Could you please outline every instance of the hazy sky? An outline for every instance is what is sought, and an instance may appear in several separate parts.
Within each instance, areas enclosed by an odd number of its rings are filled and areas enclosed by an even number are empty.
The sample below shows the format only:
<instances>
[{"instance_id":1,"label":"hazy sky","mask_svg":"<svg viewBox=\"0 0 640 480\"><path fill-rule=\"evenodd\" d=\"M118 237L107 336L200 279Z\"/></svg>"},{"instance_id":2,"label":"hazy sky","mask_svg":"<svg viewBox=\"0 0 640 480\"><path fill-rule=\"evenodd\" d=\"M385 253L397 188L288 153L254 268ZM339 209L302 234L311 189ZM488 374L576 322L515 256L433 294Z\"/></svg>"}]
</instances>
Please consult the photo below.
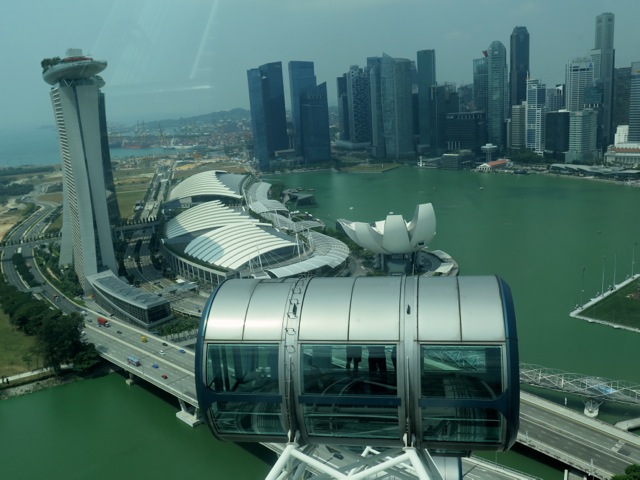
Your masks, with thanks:
<instances>
[{"instance_id":1,"label":"hazy sky","mask_svg":"<svg viewBox=\"0 0 640 480\"><path fill-rule=\"evenodd\" d=\"M595 16L608 10L615 14L616 67L625 66L640 59L640 44L635 27L640 16L640 0L271 0L6 0L0 8L0 37L5 57L0 72L0 104L4 110L0 127L31 125L54 125L47 85L41 78L40 62L44 57L63 56L69 47L82 48L86 54L109 62L102 75L106 82L107 112L110 123L195 115L239 107L248 108L246 70L267 62L282 61L287 75L286 63L291 60L314 61L317 80L328 84L330 105L336 103L335 79L352 65L365 65L367 57L385 54L414 60L418 49L436 49L437 82L472 82L472 61L495 40L502 41L509 50L509 37L515 25L525 25L530 33L531 76L550 85L564 81L564 67L570 58L587 55L594 44Z\"/></svg>"}]
</instances>

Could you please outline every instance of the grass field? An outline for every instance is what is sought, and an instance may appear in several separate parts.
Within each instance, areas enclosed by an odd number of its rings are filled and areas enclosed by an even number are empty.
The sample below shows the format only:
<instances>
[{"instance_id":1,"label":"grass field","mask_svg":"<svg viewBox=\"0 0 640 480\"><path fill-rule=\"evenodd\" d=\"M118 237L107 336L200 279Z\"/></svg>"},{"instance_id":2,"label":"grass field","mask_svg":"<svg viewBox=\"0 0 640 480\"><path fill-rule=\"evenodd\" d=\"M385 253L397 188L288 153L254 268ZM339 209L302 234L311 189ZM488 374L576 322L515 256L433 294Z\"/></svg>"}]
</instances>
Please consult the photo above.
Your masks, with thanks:
<instances>
[{"instance_id":1,"label":"grass field","mask_svg":"<svg viewBox=\"0 0 640 480\"><path fill-rule=\"evenodd\" d=\"M9 376L25 372L39 367L41 362L34 358L28 363L25 360L24 355L35 345L35 338L27 336L14 328L10 323L7 315L0 311L0 376Z\"/></svg>"},{"instance_id":2,"label":"grass field","mask_svg":"<svg viewBox=\"0 0 640 480\"><path fill-rule=\"evenodd\" d=\"M640 329L640 278L607 297L603 300L583 311L580 315L590 318L630 327Z\"/></svg>"},{"instance_id":3,"label":"grass field","mask_svg":"<svg viewBox=\"0 0 640 480\"><path fill-rule=\"evenodd\" d=\"M133 215L136 202L143 200L148 189L148 182L142 183L120 184L116 185L116 191L121 217L125 219L129 218Z\"/></svg>"}]
</instances>

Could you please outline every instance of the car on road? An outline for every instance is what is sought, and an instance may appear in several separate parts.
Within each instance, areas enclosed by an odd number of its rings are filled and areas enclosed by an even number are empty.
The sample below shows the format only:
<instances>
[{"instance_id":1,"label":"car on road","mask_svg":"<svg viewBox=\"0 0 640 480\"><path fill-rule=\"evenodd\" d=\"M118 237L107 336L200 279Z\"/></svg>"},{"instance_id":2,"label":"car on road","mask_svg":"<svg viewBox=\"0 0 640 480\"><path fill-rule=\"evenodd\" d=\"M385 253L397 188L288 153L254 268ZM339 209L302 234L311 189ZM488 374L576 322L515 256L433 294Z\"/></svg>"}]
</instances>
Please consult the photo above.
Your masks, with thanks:
<instances>
[{"instance_id":1,"label":"car on road","mask_svg":"<svg viewBox=\"0 0 640 480\"><path fill-rule=\"evenodd\" d=\"M180 349L179 352L182 353L186 353L184 349Z\"/></svg>"},{"instance_id":2,"label":"car on road","mask_svg":"<svg viewBox=\"0 0 640 480\"><path fill-rule=\"evenodd\" d=\"M158 353L161 355L165 355L165 352L162 350L161 349Z\"/></svg>"},{"instance_id":3,"label":"car on road","mask_svg":"<svg viewBox=\"0 0 640 480\"><path fill-rule=\"evenodd\" d=\"M163 341L162 346L166 346L165 347L169 345L165 342L164 343Z\"/></svg>"},{"instance_id":4,"label":"car on road","mask_svg":"<svg viewBox=\"0 0 640 480\"><path fill-rule=\"evenodd\" d=\"M115 332L118 334L122 334L122 331L119 330Z\"/></svg>"},{"instance_id":5,"label":"car on road","mask_svg":"<svg viewBox=\"0 0 640 480\"><path fill-rule=\"evenodd\" d=\"M158 364L154 364L156 363L152 364L152 366L154 369L158 369L159 368Z\"/></svg>"},{"instance_id":6,"label":"car on road","mask_svg":"<svg viewBox=\"0 0 640 480\"><path fill-rule=\"evenodd\" d=\"M169 377L165 374L163 374L161 375L163 379L167 379Z\"/></svg>"}]
</instances>

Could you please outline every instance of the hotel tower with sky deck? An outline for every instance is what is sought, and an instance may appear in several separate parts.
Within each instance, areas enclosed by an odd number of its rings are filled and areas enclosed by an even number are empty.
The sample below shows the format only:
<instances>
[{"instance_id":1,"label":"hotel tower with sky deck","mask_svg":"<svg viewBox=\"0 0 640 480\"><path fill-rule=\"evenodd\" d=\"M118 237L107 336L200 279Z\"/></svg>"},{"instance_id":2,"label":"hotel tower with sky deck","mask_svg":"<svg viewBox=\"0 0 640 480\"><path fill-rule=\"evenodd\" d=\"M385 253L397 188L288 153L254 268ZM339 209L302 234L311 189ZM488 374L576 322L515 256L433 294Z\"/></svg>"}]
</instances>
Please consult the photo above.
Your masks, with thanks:
<instances>
[{"instance_id":1,"label":"hotel tower with sky deck","mask_svg":"<svg viewBox=\"0 0 640 480\"><path fill-rule=\"evenodd\" d=\"M51 58L42 61L43 79L52 86L50 94L60 145L63 182L63 218L60 266L73 265L82 288L86 291L91 288L85 277L110 269L116 276L118 271L114 248L112 227L120 222L119 209L115 192L108 145L104 94L99 90L106 83L98 74L106 68L106 61L98 61L83 55L80 49L69 49L65 58Z\"/></svg>"}]
</instances>

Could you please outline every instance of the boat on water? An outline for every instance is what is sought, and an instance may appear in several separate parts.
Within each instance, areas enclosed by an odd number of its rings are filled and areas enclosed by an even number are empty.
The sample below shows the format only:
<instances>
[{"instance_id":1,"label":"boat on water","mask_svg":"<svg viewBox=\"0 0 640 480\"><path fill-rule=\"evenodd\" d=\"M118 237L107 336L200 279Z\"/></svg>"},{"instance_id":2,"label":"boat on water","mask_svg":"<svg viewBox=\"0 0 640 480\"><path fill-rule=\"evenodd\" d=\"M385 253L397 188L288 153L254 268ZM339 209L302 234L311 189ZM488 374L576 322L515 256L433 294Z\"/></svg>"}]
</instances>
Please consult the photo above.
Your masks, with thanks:
<instances>
[{"instance_id":1,"label":"boat on water","mask_svg":"<svg viewBox=\"0 0 640 480\"><path fill-rule=\"evenodd\" d=\"M417 167L422 168L436 168L437 166L436 162L434 161L429 161L420 156L418 161L417 163Z\"/></svg>"}]
</instances>

